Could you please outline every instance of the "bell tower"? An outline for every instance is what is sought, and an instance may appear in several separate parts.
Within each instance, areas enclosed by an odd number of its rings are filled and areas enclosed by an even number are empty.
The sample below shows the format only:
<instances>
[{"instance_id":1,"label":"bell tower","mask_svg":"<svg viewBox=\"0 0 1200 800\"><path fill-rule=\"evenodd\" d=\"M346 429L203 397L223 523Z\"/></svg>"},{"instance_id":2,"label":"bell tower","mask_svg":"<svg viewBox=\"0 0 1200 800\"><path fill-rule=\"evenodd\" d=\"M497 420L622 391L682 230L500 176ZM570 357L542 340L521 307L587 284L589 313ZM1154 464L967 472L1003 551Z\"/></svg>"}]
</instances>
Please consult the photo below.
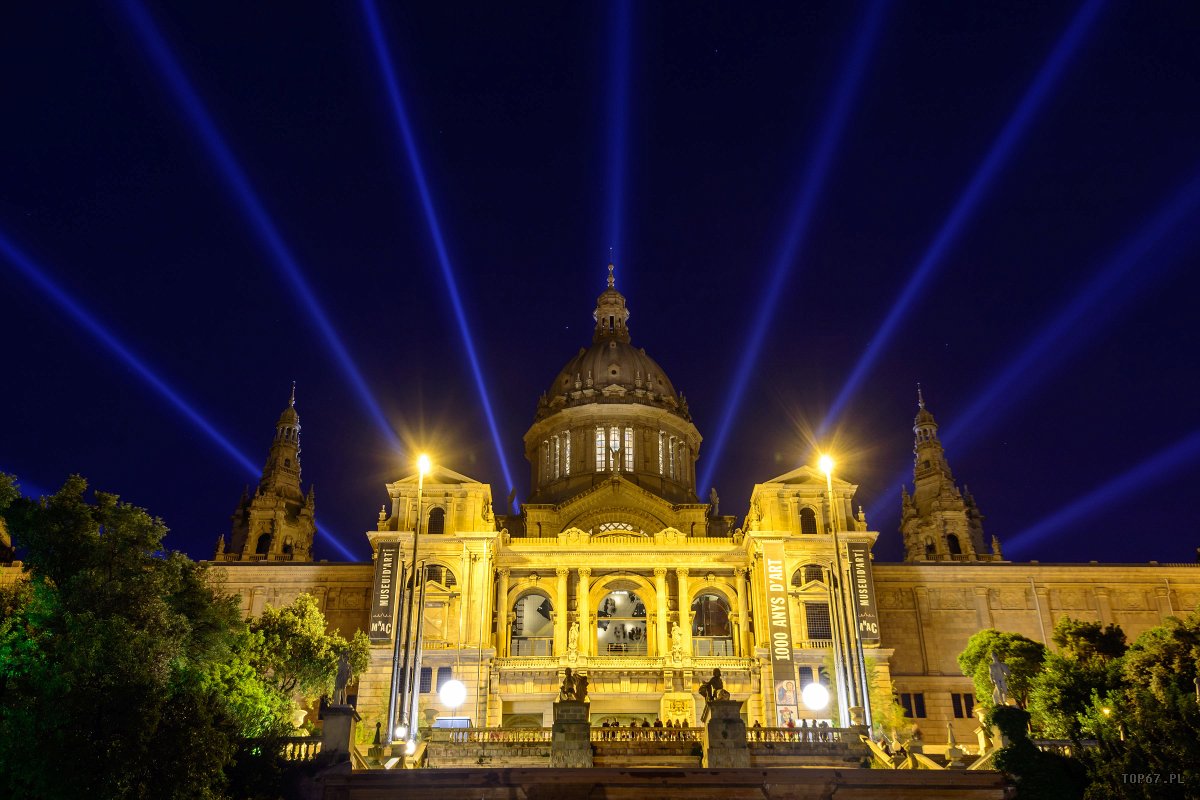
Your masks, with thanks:
<instances>
[{"instance_id":1,"label":"bell tower","mask_svg":"<svg viewBox=\"0 0 1200 800\"><path fill-rule=\"evenodd\" d=\"M997 561L1002 559L998 540L993 536L990 553L986 547L982 524L984 518L967 489L959 490L938 435L938 423L926 406L921 388L918 383L918 411L914 421L914 490L910 496L906 486L902 490L902 514L900 527L905 546L905 561Z\"/></svg>"},{"instance_id":2,"label":"bell tower","mask_svg":"<svg viewBox=\"0 0 1200 800\"><path fill-rule=\"evenodd\" d=\"M295 407L295 387L293 383L291 398L276 423L276 432L257 489L252 497L245 491L233 516L229 549L225 549L224 536L217 542L216 560L273 561L312 561L312 542L316 531L314 515L315 495L311 485L306 495L302 490L300 460L300 422Z\"/></svg>"}]
</instances>

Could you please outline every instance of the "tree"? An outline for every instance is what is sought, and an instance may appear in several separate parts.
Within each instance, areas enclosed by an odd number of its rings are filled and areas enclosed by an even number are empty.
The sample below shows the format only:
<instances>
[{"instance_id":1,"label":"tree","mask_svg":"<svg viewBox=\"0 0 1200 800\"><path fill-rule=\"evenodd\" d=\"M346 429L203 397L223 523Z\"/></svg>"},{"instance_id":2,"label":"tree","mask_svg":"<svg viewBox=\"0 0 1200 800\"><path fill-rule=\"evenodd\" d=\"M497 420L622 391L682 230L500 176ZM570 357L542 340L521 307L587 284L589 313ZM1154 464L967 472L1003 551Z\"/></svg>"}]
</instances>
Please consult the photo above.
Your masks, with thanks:
<instances>
[{"instance_id":1,"label":"tree","mask_svg":"<svg viewBox=\"0 0 1200 800\"><path fill-rule=\"evenodd\" d=\"M1030 694L1029 710L1033 713L1034 726L1046 737L1077 740L1086 733L1082 721L1095 696L1105 697L1122 686L1122 657L1126 650L1125 636L1120 627L1064 617L1057 622L1052 637L1057 650L1047 654L1041 670L1033 682Z\"/></svg>"},{"instance_id":2,"label":"tree","mask_svg":"<svg viewBox=\"0 0 1200 800\"><path fill-rule=\"evenodd\" d=\"M16 544L23 548L28 580L0 594L0 795L25 798L219 798L250 795L230 783L230 773L249 764L250 738L285 733L292 704L255 670L256 642L241 616L238 599L219 594L202 566L162 547L167 529L160 520L110 494L95 492L89 503L84 479L73 475L55 495L36 502L22 498L12 477L0 474L0 512Z\"/></svg>"},{"instance_id":3,"label":"tree","mask_svg":"<svg viewBox=\"0 0 1200 800\"><path fill-rule=\"evenodd\" d=\"M363 631L357 631L349 642L338 633L326 633L326 620L319 608L316 599L307 594L301 594L289 605L276 609L268 606L260 617L250 622L250 630L255 638L253 659L256 669L284 696L298 696L310 700L332 695L339 661L343 651L349 656L351 671L359 675L369 666L370 654L369 642Z\"/></svg>"},{"instance_id":4,"label":"tree","mask_svg":"<svg viewBox=\"0 0 1200 800\"><path fill-rule=\"evenodd\" d=\"M1197 702L1195 680L1200 669L1200 612L1194 612L1183 618L1169 617L1164 624L1144 632L1131 646L1120 661L1122 687L1105 695L1097 695L1083 715L1082 726L1099 739L1100 749L1085 758L1094 781L1087 797L1182 798L1195 797L1195 787L1200 784L1200 706ZM1147 784L1126 781L1125 775L1160 775L1159 783Z\"/></svg>"},{"instance_id":5,"label":"tree","mask_svg":"<svg viewBox=\"0 0 1200 800\"><path fill-rule=\"evenodd\" d=\"M987 708L993 706L992 697L994 686L989 670L994 652L1010 671L1008 682L1009 693L1022 709L1027 704L1032 681L1041 669L1046 650L1045 646L1018 634L989 629L985 629L971 636L964 651L958 655L957 660L963 674L973 679L977 702Z\"/></svg>"}]
</instances>

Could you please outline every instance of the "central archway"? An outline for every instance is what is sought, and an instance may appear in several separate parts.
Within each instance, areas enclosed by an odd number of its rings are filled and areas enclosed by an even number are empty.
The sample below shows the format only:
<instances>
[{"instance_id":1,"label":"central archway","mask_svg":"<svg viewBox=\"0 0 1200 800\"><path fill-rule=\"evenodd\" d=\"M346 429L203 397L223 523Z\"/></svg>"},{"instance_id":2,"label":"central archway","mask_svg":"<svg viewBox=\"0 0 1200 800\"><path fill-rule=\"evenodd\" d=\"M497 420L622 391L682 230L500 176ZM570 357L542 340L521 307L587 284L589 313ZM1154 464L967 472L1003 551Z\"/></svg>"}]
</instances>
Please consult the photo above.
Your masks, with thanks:
<instances>
[{"instance_id":1,"label":"central archway","mask_svg":"<svg viewBox=\"0 0 1200 800\"><path fill-rule=\"evenodd\" d=\"M624 589L607 592L597 606L596 655L646 655L648 638L646 605L635 591Z\"/></svg>"}]
</instances>

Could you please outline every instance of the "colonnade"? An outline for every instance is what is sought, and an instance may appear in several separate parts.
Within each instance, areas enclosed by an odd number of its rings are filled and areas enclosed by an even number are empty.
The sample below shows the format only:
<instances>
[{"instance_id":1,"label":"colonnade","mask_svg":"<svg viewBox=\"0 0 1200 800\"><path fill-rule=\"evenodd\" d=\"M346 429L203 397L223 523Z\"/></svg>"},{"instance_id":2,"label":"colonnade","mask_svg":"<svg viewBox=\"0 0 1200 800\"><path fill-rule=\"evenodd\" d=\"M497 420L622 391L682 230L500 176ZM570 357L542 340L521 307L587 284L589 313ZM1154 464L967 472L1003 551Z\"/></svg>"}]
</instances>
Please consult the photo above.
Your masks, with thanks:
<instances>
[{"instance_id":1,"label":"colonnade","mask_svg":"<svg viewBox=\"0 0 1200 800\"><path fill-rule=\"evenodd\" d=\"M668 656L672 653L672 614L680 632L680 642L684 654L692 654L691 570L686 567L675 567L676 585L676 612L671 612L667 578L669 568L656 566L653 570L654 584L654 613L647 615L647 623L653 625L654 632L646 631L657 651L651 655ZM576 567L575 618L579 627L575 650L579 656L596 655L596 624L591 606L592 567ZM730 604L730 635L737 652L742 655L751 655L754 647L749 625L748 568L734 568L732 579L735 601ZM555 569L556 580L553 597L553 652L555 657L568 654L570 634L570 568L560 566ZM510 567L501 567L496 570L497 611L496 644L498 656L503 657L510 655L510 631L514 616L512 605L508 600L512 580ZM728 595L728 585L723 585L719 594Z\"/></svg>"}]
</instances>

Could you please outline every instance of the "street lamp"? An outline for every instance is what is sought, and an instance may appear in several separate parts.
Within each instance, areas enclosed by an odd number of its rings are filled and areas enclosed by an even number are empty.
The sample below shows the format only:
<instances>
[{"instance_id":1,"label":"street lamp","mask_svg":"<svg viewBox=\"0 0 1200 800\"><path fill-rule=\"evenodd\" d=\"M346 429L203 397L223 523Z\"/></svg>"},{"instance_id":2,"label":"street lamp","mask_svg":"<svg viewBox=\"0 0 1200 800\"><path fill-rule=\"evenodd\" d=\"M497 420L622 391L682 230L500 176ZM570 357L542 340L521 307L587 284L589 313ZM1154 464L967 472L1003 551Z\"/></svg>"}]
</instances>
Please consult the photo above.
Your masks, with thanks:
<instances>
[{"instance_id":1,"label":"street lamp","mask_svg":"<svg viewBox=\"0 0 1200 800\"><path fill-rule=\"evenodd\" d=\"M842 668L849 690L842 709L848 712L850 707L860 708L866 724L870 726L870 714L866 670L857 628L848 609L842 583L843 572L835 502L832 486L832 471L835 463L830 455L822 454L817 462L826 479L831 533L835 559L834 585L836 616L840 622L839 633L842 642L838 645L836 653L843 662Z\"/></svg>"},{"instance_id":2,"label":"street lamp","mask_svg":"<svg viewBox=\"0 0 1200 800\"><path fill-rule=\"evenodd\" d=\"M453 711L457 710L465 701L467 693L467 689L463 683L456 679L451 679L445 683L439 691L439 696L443 704Z\"/></svg>"},{"instance_id":3,"label":"street lamp","mask_svg":"<svg viewBox=\"0 0 1200 800\"><path fill-rule=\"evenodd\" d=\"M412 731L415 735L415 719L410 719L410 712L415 717L416 679L419 674L419 653L413 653L414 627L419 627L418 623L423 608L416 608L417 618L413 619L417 592L424 589L423 572L417 561L419 536L422 523L423 483L425 475L431 471L431 462L428 455L420 454L417 460L418 476L418 488L411 563L412 577L412 589L407 590L403 612L403 659L398 658L401 647L401 632L398 626L394 626L395 642L392 689L389 705L388 744L393 738L402 739ZM397 709L400 717L398 724L395 717ZM419 651L420 644L419 639L415 644Z\"/></svg>"}]
</instances>

